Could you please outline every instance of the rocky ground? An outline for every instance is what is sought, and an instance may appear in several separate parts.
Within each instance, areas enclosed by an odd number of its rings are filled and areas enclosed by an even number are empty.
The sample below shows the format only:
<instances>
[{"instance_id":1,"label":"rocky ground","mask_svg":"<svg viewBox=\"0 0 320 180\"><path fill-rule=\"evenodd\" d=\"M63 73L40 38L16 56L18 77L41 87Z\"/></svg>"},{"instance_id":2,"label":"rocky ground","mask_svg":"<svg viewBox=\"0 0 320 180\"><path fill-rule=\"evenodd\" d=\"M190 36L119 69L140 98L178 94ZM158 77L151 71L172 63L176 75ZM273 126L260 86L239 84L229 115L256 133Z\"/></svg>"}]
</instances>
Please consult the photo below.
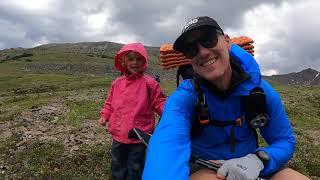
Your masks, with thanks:
<instances>
[{"instance_id":1,"label":"rocky ground","mask_svg":"<svg viewBox=\"0 0 320 180\"><path fill-rule=\"evenodd\" d=\"M23 154L25 156L29 156L25 152L30 149L31 144L35 142L39 144L63 144L63 152L59 154L59 158L66 158L70 159L75 158L72 156L79 156L82 147L90 148L94 149L98 146L103 147L108 151L108 147L111 142L111 138L109 134L104 131L108 127L103 127L99 124L98 119L82 119L79 124L73 125L64 121L65 116L70 110L66 105L66 101L74 99L81 100L96 98L97 95L91 94L91 97L79 96L75 98L77 96L71 96L67 98L57 99L48 103L47 105L39 106L34 106L30 109L25 111L20 114L15 116L11 121L0 122L0 142L2 145L9 144L5 147L1 147L5 152L0 154L0 174L4 175L5 179L23 179L23 174L14 169L18 166L10 164L16 156ZM24 167L29 165L22 163ZM90 156L90 153L85 155ZM25 157L24 160L29 158Z\"/></svg>"}]
</instances>

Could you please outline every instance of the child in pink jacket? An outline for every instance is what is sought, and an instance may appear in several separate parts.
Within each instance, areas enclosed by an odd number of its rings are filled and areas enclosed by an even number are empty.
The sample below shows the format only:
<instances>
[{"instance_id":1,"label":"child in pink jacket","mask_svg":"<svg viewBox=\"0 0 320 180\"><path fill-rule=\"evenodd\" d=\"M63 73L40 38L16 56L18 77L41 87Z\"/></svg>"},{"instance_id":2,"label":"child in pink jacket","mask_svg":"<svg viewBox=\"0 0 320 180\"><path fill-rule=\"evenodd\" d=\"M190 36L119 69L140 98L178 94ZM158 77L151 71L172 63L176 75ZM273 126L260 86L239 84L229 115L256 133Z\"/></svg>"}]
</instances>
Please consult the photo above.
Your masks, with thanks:
<instances>
[{"instance_id":1,"label":"child in pink jacket","mask_svg":"<svg viewBox=\"0 0 320 180\"><path fill-rule=\"evenodd\" d=\"M101 111L101 116L100 120L102 125L105 125L108 121L108 130L113 139L111 154L112 154L112 161L111 168L113 179L131 179L129 180L141 179L144 163L145 151L145 147L140 141L129 139L128 136L129 131L133 128L138 128L147 133L152 133L154 129L155 123L154 111L161 116L165 101L165 97L158 84L154 78L144 74L148 64L148 60L147 53L144 47L141 43L131 43L123 46L117 53L115 57L115 66L123 75L112 82L108 96Z\"/></svg>"}]
</instances>

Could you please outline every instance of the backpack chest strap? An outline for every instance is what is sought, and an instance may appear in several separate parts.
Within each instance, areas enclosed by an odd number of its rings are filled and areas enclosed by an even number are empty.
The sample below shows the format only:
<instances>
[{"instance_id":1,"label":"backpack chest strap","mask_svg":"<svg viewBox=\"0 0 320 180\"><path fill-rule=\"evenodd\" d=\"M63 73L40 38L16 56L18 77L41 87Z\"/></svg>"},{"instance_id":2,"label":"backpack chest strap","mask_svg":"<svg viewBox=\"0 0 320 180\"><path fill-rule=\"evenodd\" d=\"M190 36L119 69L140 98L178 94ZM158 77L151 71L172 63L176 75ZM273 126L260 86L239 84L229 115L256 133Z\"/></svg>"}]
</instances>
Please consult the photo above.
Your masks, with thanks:
<instances>
[{"instance_id":1,"label":"backpack chest strap","mask_svg":"<svg viewBox=\"0 0 320 180\"><path fill-rule=\"evenodd\" d=\"M212 124L214 126L218 127L222 127L231 126L230 135L230 149L231 153L234 153L235 151L235 143L236 145L235 138L235 126L242 126L242 119L240 118L235 119L237 120L222 121L212 120L210 124Z\"/></svg>"}]
</instances>

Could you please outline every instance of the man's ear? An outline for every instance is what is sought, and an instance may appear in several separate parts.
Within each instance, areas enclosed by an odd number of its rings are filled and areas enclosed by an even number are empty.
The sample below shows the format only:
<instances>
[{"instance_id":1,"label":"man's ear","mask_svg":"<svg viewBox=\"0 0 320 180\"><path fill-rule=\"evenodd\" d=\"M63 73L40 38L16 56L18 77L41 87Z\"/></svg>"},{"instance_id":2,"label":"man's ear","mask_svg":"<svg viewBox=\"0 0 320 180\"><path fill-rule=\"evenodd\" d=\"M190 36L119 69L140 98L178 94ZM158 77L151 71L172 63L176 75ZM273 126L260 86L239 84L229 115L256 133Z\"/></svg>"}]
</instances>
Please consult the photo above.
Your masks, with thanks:
<instances>
[{"instance_id":1,"label":"man's ear","mask_svg":"<svg viewBox=\"0 0 320 180\"><path fill-rule=\"evenodd\" d=\"M230 35L224 34L224 37L227 43L228 47L229 51L231 47L231 40L229 36Z\"/></svg>"},{"instance_id":2,"label":"man's ear","mask_svg":"<svg viewBox=\"0 0 320 180\"><path fill-rule=\"evenodd\" d=\"M230 39L229 35L225 34L224 33L224 37L228 44L229 43L230 45Z\"/></svg>"}]
</instances>

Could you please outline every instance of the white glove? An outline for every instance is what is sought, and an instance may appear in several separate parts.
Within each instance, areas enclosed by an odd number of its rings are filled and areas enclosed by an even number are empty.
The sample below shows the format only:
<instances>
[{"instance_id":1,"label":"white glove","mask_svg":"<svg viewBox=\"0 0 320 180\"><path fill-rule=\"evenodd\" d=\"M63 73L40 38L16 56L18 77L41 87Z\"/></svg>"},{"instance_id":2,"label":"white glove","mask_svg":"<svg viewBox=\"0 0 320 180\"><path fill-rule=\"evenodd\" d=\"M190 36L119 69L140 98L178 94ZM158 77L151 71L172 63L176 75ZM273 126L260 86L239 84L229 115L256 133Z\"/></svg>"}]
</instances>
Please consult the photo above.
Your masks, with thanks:
<instances>
[{"instance_id":1,"label":"white glove","mask_svg":"<svg viewBox=\"0 0 320 180\"><path fill-rule=\"evenodd\" d=\"M261 170L263 170L264 166L261 160L254 154L249 154L243 157L228 160L220 162L223 164L218 170L217 173L225 177L228 177L225 179L230 180L253 180L257 179L259 175Z\"/></svg>"}]
</instances>

